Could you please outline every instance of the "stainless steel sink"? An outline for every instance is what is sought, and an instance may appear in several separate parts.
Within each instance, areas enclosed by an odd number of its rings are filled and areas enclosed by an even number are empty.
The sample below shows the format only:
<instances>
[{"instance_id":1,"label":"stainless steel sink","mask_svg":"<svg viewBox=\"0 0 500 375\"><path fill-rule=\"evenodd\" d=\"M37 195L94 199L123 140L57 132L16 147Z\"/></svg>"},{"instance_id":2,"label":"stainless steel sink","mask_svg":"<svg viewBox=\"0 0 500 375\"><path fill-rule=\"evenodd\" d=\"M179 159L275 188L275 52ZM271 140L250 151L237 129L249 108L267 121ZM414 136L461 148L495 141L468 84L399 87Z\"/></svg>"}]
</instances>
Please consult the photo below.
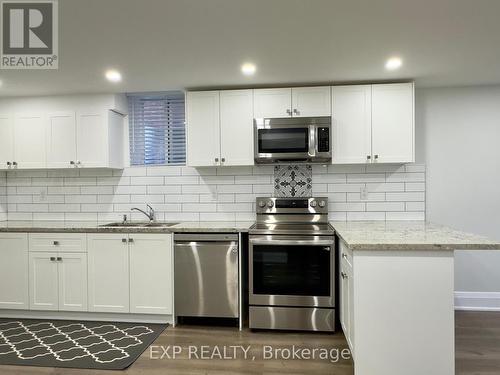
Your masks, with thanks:
<instances>
[{"instance_id":1,"label":"stainless steel sink","mask_svg":"<svg viewBox=\"0 0 500 375\"><path fill-rule=\"evenodd\" d=\"M139 227L150 228L154 227L157 228L163 228L161 227L167 228L179 224L177 223L155 222L124 222L126 223L120 222L113 222L115 223L111 223L100 225L100 227L124 228L135 228Z\"/></svg>"}]
</instances>

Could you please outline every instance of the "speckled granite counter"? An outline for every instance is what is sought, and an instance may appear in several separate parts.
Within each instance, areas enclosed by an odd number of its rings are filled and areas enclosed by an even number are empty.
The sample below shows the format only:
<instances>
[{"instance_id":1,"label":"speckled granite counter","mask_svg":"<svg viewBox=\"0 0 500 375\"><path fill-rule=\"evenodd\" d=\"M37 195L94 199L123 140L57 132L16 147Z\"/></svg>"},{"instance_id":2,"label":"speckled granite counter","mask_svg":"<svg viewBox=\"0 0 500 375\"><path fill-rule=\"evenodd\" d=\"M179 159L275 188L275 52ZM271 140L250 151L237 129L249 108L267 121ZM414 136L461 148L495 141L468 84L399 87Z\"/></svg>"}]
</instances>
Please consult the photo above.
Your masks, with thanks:
<instances>
[{"instance_id":1,"label":"speckled granite counter","mask_svg":"<svg viewBox=\"0 0 500 375\"><path fill-rule=\"evenodd\" d=\"M63 232L72 233L164 233L187 232L216 232L229 233L248 232L248 230L253 223L251 222L183 222L167 227L107 227L102 225L109 224L106 222L100 223L96 222L50 221L0 221L0 232L27 232L50 233L59 233Z\"/></svg>"},{"instance_id":2,"label":"speckled granite counter","mask_svg":"<svg viewBox=\"0 0 500 375\"><path fill-rule=\"evenodd\" d=\"M334 228L338 236L344 240L350 249L355 250L500 250L500 243L492 241L480 236L451 229L447 227L422 221L366 221L358 222L332 221L331 224Z\"/></svg>"}]
</instances>

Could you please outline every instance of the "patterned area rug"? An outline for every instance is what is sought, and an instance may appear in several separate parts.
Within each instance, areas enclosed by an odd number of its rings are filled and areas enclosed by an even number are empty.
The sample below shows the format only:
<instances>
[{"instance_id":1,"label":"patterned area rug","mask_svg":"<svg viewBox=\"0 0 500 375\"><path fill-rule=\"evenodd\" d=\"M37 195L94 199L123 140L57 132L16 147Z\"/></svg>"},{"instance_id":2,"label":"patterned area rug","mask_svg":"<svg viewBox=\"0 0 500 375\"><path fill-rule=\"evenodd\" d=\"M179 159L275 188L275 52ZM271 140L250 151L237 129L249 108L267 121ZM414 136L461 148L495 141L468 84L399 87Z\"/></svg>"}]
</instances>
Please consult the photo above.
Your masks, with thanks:
<instances>
[{"instance_id":1,"label":"patterned area rug","mask_svg":"<svg viewBox=\"0 0 500 375\"><path fill-rule=\"evenodd\" d=\"M167 324L119 323L107 322L90 322L51 320L0 319L0 364L91 369L105 369L120 370L128 367L135 362L138 358L168 326Z\"/></svg>"}]
</instances>

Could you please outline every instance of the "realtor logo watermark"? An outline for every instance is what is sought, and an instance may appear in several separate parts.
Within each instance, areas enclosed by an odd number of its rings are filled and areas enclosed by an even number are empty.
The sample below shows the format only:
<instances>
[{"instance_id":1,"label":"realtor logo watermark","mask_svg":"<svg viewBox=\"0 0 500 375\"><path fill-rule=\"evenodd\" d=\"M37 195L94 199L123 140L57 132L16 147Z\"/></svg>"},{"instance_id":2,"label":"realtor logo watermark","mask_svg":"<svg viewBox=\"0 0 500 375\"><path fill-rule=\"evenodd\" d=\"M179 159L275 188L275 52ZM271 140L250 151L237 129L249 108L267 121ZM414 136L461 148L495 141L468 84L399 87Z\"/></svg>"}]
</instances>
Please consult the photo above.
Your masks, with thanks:
<instances>
[{"instance_id":1,"label":"realtor logo watermark","mask_svg":"<svg viewBox=\"0 0 500 375\"><path fill-rule=\"evenodd\" d=\"M1 43L0 68L5 69L58 69L58 0L35 0L27 1L2 0L1 5L1 17L2 22L1 33Z\"/></svg>"}]
</instances>

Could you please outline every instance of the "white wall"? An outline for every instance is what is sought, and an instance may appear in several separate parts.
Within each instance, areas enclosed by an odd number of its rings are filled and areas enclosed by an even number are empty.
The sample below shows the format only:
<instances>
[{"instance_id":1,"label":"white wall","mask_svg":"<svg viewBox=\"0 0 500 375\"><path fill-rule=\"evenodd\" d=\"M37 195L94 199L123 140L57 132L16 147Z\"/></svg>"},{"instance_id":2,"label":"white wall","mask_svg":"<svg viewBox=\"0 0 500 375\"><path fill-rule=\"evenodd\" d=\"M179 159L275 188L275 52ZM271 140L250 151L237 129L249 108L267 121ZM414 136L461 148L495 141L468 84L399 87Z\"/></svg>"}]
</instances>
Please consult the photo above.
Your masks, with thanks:
<instances>
[{"instance_id":1,"label":"white wall","mask_svg":"<svg viewBox=\"0 0 500 375\"><path fill-rule=\"evenodd\" d=\"M500 86L483 86L479 87L426 89L417 90L417 161L427 163L427 192L427 220L440 223L459 229L487 236L500 242ZM456 255L455 290L461 292L500 292L500 251L458 251Z\"/></svg>"}]
</instances>

